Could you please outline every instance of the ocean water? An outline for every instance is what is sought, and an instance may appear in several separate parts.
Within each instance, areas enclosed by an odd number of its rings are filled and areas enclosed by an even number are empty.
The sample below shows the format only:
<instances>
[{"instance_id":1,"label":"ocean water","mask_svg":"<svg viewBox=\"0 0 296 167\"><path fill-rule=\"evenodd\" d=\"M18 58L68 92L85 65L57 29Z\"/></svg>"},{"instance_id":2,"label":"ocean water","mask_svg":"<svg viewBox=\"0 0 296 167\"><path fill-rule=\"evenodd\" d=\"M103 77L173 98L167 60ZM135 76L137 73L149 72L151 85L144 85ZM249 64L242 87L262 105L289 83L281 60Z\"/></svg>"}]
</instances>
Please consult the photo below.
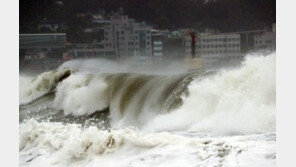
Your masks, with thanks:
<instances>
[{"instance_id":1,"label":"ocean water","mask_svg":"<svg viewBox=\"0 0 296 167\"><path fill-rule=\"evenodd\" d=\"M113 63L102 60L96 60L88 61L76 60L65 63L59 69L43 73L37 76L21 75L20 80L19 156L20 166L110 166L114 167L163 166L186 166L190 167L217 166L264 166L268 167L276 165L276 98L275 63L276 55L274 53L267 55L248 55L240 66L207 71L187 72L182 68L169 67L160 74L145 70L132 70L127 66L119 66Z\"/></svg>"}]
</instances>

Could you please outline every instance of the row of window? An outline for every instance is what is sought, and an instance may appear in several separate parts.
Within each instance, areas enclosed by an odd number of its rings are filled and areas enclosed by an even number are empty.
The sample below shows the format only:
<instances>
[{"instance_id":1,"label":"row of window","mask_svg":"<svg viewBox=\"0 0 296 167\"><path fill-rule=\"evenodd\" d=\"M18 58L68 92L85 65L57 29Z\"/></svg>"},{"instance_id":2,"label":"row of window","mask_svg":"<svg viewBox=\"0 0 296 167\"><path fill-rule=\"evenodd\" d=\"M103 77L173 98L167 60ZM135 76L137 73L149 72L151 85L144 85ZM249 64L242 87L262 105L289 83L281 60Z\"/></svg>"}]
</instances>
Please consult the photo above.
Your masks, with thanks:
<instances>
[{"instance_id":1,"label":"row of window","mask_svg":"<svg viewBox=\"0 0 296 167\"><path fill-rule=\"evenodd\" d=\"M229 53L240 53L240 51L238 50L217 50L213 51L197 51L197 54L214 54Z\"/></svg>"},{"instance_id":2,"label":"row of window","mask_svg":"<svg viewBox=\"0 0 296 167\"><path fill-rule=\"evenodd\" d=\"M100 55L105 55L103 54L108 55L113 55L114 53L114 51L104 51L106 52L102 51L77 51L76 54L76 56L79 56L77 57L81 56L85 56Z\"/></svg>"},{"instance_id":3,"label":"row of window","mask_svg":"<svg viewBox=\"0 0 296 167\"><path fill-rule=\"evenodd\" d=\"M58 61L56 60L29 60L24 63L29 64L45 64L58 63Z\"/></svg>"},{"instance_id":4,"label":"row of window","mask_svg":"<svg viewBox=\"0 0 296 167\"><path fill-rule=\"evenodd\" d=\"M155 41L154 40L153 45L162 45L162 41Z\"/></svg>"},{"instance_id":5,"label":"row of window","mask_svg":"<svg viewBox=\"0 0 296 167\"><path fill-rule=\"evenodd\" d=\"M117 34L121 33L123 36L125 33L125 31L116 31ZM128 30L129 34L133 34L133 32L134 31L129 31ZM150 31L148 30L145 32L148 34L150 34ZM108 31L105 31L105 35L108 35ZM136 30L134 32L136 34L139 32Z\"/></svg>"},{"instance_id":6,"label":"row of window","mask_svg":"<svg viewBox=\"0 0 296 167\"><path fill-rule=\"evenodd\" d=\"M125 40L125 38L124 37L120 37L120 39L118 35L116 38L118 40ZM149 40L150 40L150 36L147 36L146 39ZM108 41L108 37L105 37L105 41ZM135 39L138 40L138 37L136 35Z\"/></svg>"},{"instance_id":7,"label":"row of window","mask_svg":"<svg viewBox=\"0 0 296 167\"><path fill-rule=\"evenodd\" d=\"M162 47L154 47L153 50L158 51L162 50Z\"/></svg>"},{"instance_id":8,"label":"row of window","mask_svg":"<svg viewBox=\"0 0 296 167\"><path fill-rule=\"evenodd\" d=\"M272 43L272 40L267 40L264 42L268 43ZM257 43L261 44L263 42L261 41L255 41L256 45Z\"/></svg>"},{"instance_id":9,"label":"row of window","mask_svg":"<svg viewBox=\"0 0 296 167\"><path fill-rule=\"evenodd\" d=\"M214 44L210 45L196 45L197 48L221 48L225 47L223 48L230 47L238 47L241 45L239 44L221 44L217 45L219 44L213 45ZM189 49L191 46L188 46Z\"/></svg>"},{"instance_id":10,"label":"row of window","mask_svg":"<svg viewBox=\"0 0 296 167\"><path fill-rule=\"evenodd\" d=\"M162 56L162 52L154 52L154 56Z\"/></svg>"},{"instance_id":11,"label":"row of window","mask_svg":"<svg viewBox=\"0 0 296 167\"><path fill-rule=\"evenodd\" d=\"M197 41L210 42L216 41L216 42L220 41L220 42L224 41L222 42L231 41L239 41L239 38L212 38L210 39L197 39Z\"/></svg>"}]
</instances>

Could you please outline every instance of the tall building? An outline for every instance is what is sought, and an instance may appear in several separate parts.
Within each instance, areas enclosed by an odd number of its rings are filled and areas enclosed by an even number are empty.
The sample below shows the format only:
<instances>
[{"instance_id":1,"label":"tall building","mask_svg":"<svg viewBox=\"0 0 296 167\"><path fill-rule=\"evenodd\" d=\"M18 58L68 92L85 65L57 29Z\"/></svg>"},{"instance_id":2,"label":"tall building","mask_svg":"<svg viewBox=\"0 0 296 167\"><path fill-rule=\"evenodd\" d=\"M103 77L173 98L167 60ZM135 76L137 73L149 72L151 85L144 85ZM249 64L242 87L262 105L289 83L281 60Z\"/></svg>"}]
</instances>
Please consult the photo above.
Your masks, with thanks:
<instances>
[{"instance_id":1,"label":"tall building","mask_svg":"<svg viewBox=\"0 0 296 167\"><path fill-rule=\"evenodd\" d=\"M152 57L151 31L151 27L144 23L136 23L134 19L131 19L124 15L115 15L110 17L110 24L108 24L103 27L104 31L104 38L101 43L103 44L105 49L112 49L115 51L117 59L132 57L138 58L140 57L144 57L148 59Z\"/></svg>"},{"instance_id":2,"label":"tall building","mask_svg":"<svg viewBox=\"0 0 296 167\"><path fill-rule=\"evenodd\" d=\"M151 31L152 39L152 54L153 60L157 62L160 61L164 60L164 45L166 41L167 38L166 31L154 30Z\"/></svg>"}]
</instances>

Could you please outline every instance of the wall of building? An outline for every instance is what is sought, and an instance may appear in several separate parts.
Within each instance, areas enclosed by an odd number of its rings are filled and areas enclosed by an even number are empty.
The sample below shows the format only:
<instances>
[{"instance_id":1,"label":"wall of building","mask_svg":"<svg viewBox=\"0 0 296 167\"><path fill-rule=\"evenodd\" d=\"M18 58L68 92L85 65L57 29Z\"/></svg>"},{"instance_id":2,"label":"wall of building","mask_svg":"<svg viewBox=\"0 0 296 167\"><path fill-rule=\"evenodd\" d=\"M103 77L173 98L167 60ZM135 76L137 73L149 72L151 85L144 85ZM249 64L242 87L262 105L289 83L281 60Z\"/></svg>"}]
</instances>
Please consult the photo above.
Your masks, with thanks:
<instances>
[{"instance_id":1,"label":"wall of building","mask_svg":"<svg viewBox=\"0 0 296 167\"><path fill-rule=\"evenodd\" d=\"M262 32L262 33L255 35L254 40L254 48L257 49L266 49L275 50L276 46L276 33L274 32Z\"/></svg>"},{"instance_id":2,"label":"wall of building","mask_svg":"<svg viewBox=\"0 0 296 167\"><path fill-rule=\"evenodd\" d=\"M117 15L111 17L110 24L105 25L103 29L104 29L104 39L101 43L103 44L105 48L110 49L115 49L118 59L132 57L152 57L151 32L151 27L150 27L143 23L136 23L135 20L131 19L124 15Z\"/></svg>"},{"instance_id":3,"label":"wall of building","mask_svg":"<svg viewBox=\"0 0 296 167\"><path fill-rule=\"evenodd\" d=\"M233 34L198 34L197 37L196 41L195 50L196 57L209 57L224 58L235 57L240 56L241 52L240 35L235 33ZM191 57L191 38L190 36L186 36L186 43L185 41L186 49L186 55L187 57Z\"/></svg>"}]
</instances>

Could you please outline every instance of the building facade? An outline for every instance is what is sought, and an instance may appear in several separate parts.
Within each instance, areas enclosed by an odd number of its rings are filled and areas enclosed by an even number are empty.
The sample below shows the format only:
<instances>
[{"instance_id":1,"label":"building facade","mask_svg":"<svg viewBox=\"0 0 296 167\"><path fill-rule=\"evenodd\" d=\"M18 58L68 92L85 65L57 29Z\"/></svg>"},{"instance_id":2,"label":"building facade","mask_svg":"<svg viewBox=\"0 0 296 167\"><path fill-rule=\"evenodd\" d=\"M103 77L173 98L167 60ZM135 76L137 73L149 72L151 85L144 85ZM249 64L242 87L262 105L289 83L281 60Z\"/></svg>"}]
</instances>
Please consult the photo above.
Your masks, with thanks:
<instances>
[{"instance_id":1,"label":"building facade","mask_svg":"<svg viewBox=\"0 0 296 167\"><path fill-rule=\"evenodd\" d=\"M151 33L151 27L143 23L136 23L134 19L131 19L124 15L115 15L110 17L110 24L108 24L103 27L104 31L104 38L101 42L104 46L105 49L114 50L115 54L118 60L119 59L133 57L144 57L148 59L151 58L152 54Z\"/></svg>"},{"instance_id":2,"label":"building facade","mask_svg":"<svg viewBox=\"0 0 296 167\"><path fill-rule=\"evenodd\" d=\"M20 70L26 70L43 71L53 69L58 67L62 63L62 59L61 55L66 49L66 34L62 33L53 33L47 34L41 33L43 34L19 34L19 49L20 53L19 58L19 62Z\"/></svg>"},{"instance_id":3,"label":"building facade","mask_svg":"<svg viewBox=\"0 0 296 167\"><path fill-rule=\"evenodd\" d=\"M216 58L228 58L240 56L241 52L240 34L235 33L215 34L211 34L205 33L203 34L197 34L197 37L195 47L195 57ZM186 53L186 57L191 57L191 38L188 34L185 38Z\"/></svg>"},{"instance_id":4,"label":"building facade","mask_svg":"<svg viewBox=\"0 0 296 167\"><path fill-rule=\"evenodd\" d=\"M259 50L257 49L262 49L275 50L276 48L276 33L274 32L261 32L263 33L258 33L258 34L254 36L254 49Z\"/></svg>"},{"instance_id":5,"label":"building facade","mask_svg":"<svg viewBox=\"0 0 296 167\"><path fill-rule=\"evenodd\" d=\"M152 37L152 53L153 61L157 62L160 61L164 60L166 56L166 44L168 37L169 31L167 30L153 30L151 31Z\"/></svg>"}]
</instances>

